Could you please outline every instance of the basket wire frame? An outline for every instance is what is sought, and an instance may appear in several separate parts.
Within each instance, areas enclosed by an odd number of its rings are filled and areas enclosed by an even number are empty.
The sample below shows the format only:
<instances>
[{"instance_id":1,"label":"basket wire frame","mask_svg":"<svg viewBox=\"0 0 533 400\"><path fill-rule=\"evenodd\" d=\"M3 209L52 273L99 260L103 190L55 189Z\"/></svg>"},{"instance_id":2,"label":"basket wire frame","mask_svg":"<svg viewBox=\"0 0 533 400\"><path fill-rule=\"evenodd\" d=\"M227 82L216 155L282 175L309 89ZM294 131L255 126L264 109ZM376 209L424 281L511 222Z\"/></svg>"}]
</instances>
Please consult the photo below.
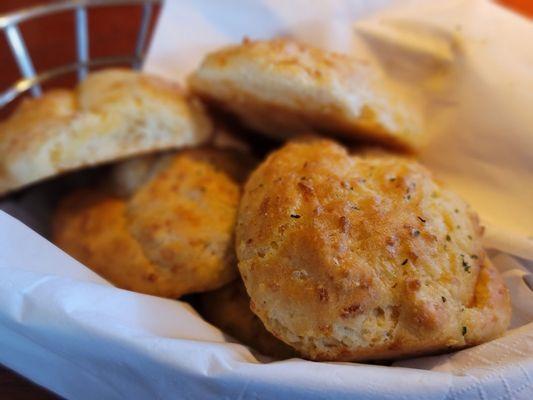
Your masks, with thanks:
<instances>
[{"instance_id":1,"label":"basket wire frame","mask_svg":"<svg viewBox=\"0 0 533 400\"><path fill-rule=\"evenodd\" d=\"M4 33L22 78L9 88L0 93L0 108L4 107L23 93L29 90L34 98L42 95L41 83L56 77L72 72L77 71L78 81L82 81L87 75L90 67L95 67L123 63L131 64L132 68L137 69L142 68L150 23L155 5L163 3L164 0L65 0L46 5L38 6L6 14L0 16L0 28ZM57 67L37 74L31 58L18 25L25 21L64 11L73 11L75 23L75 27L77 62ZM126 5L137 5L142 6L142 14L141 21L137 35L134 55L91 58L89 48L89 37L88 8L99 6Z\"/></svg>"}]
</instances>

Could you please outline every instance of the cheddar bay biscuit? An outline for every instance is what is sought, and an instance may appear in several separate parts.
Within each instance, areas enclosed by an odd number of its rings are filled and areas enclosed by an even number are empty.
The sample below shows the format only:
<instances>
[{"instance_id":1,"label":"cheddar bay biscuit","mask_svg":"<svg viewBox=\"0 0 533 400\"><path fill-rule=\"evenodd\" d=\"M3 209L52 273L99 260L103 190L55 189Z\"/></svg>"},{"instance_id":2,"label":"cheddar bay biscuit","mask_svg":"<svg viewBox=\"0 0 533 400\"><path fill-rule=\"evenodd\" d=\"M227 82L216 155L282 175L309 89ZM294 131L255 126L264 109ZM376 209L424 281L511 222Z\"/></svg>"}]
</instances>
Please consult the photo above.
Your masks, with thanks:
<instances>
[{"instance_id":1,"label":"cheddar bay biscuit","mask_svg":"<svg viewBox=\"0 0 533 400\"><path fill-rule=\"evenodd\" d=\"M136 192L128 202L126 213L131 234L141 243L148 258L163 268L174 270L180 274L181 286L188 293L215 289L236 278L234 239L234 232L237 210L241 194L241 183L246 176L251 165L248 157L236 151L209 149L186 150L178 154L158 173Z\"/></svg>"},{"instance_id":2,"label":"cheddar bay biscuit","mask_svg":"<svg viewBox=\"0 0 533 400\"><path fill-rule=\"evenodd\" d=\"M131 177L125 172L124 165L118 165L113 181L124 185L120 191L96 189L71 194L60 203L53 220L53 241L68 253L118 286L140 292L174 298L190 293L219 288L237 277L234 250L234 227L241 190L240 185L250 167L250 159L238 152L208 148L201 148L158 157L150 157L124 162L131 166L137 163L138 172Z\"/></svg>"},{"instance_id":3,"label":"cheddar bay biscuit","mask_svg":"<svg viewBox=\"0 0 533 400\"><path fill-rule=\"evenodd\" d=\"M161 268L152 262L145 256L141 244L135 240L129 231L125 213L126 203L123 199L94 190L79 190L69 195L62 200L54 216L53 223L53 241L64 251L118 287L143 293L167 297L177 297L181 295L179 276L170 270Z\"/></svg>"},{"instance_id":4,"label":"cheddar bay biscuit","mask_svg":"<svg viewBox=\"0 0 533 400\"><path fill-rule=\"evenodd\" d=\"M124 69L112 69L93 73L73 91L56 90L45 93L41 98L25 100L5 122L0 123L0 195L27 185L65 172L145 153L203 143L208 139L211 131L211 124L199 102L186 97L180 88L173 84L155 77Z\"/></svg>"},{"instance_id":5,"label":"cheddar bay biscuit","mask_svg":"<svg viewBox=\"0 0 533 400\"><path fill-rule=\"evenodd\" d=\"M201 97L220 106L238 116L244 124L263 133L284 138L312 130L381 142L412 150L420 147L425 140L417 111L413 105L384 85L382 75L364 62L344 55L333 53L302 45L287 39L277 39L268 41L245 41L241 44L221 49L206 56L201 65L191 76L189 82L192 90Z\"/></svg>"},{"instance_id":6,"label":"cheddar bay biscuit","mask_svg":"<svg viewBox=\"0 0 533 400\"><path fill-rule=\"evenodd\" d=\"M354 360L385 359L439 351L477 344L501 335L507 327L510 317L509 296L501 278L488 259L481 245L481 230L475 213L458 197L435 182L427 170L413 160L387 155L350 156L343 147L325 139L290 144L269 156L248 179L241 202L236 233L236 245L240 271L252 302L252 308L271 332L307 357L316 360Z\"/></svg>"}]
</instances>

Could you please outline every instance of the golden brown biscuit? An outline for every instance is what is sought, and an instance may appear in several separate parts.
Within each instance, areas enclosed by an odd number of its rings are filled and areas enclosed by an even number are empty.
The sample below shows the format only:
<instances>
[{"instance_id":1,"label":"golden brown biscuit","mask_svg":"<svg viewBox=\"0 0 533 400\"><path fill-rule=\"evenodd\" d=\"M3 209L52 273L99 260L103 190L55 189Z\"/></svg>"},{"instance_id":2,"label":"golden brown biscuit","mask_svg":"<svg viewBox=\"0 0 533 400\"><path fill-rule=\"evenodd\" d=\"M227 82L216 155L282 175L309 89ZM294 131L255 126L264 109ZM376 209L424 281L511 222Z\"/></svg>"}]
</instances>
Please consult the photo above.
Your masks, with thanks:
<instances>
[{"instance_id":1,"label":"golden brown biscuit","mask_svg":"<svg viewBox=\"0 0 533 400\"><path fill-rule=\"evenodd\" d=\"M74 91L59 90L46 93L41 98L25 100L11 117L0 125L0 195L40 180L68 171L157 150L172 149L205 142L211 131L211 124L198 101L188 99L176 85L151 76L128 70L112 69L93 73Z\"/></svg>"},{"instance_id":2,"label":"golden brown biscuit","mask_svg":"<svg viewBox=\"0 0 533 400\"><path fill-rule=\"evenodd\" d=\"M419 148L425 141L418 113L410 103L386 87L379 73L364 62L344 55L332 53L301 45L289 40L279 39L267 41L245 41L240 45L228 47L208 55L190 78L189 82L192 90L201 97L215 103L238 116L247 126L267 134L285 137L312 130L383 142L411 150Z\"/></svg>"},{"instance_id":3,"label":"golden brown biscuit","mask_svg":"<svg viewBox=\"0 0 533 400\"><path fill-rule=\"evenodd\" d=\"M276 338L269 332L265 328L261 321L250 309L250 299L241 280L239 279L217 290L203 293L200 296L200 312L208 321L235 338L263 354L276 358L282 359L296 356L296 352L286 344Z\"/></svg>"},{"instance_id":4,"label":"golden brown biscuit","mask_svg":"<svg viewBox=\"0 0 533 400\"><path fill-rule=\"evenodd\" d=\"M237 209L241 194L240 182L245 178L250 166L248 158L238 152L209 149L183 151L177 155L157 174L145 185L138 190L128 203L127 217L131 234L142 244L145 253L150 260L164 268L179 271L184 294L215 289L236 278L234 246L234 231Z\"/></svg>"},{"instance_id":5,"label":"golden brown biscuit","mask_svg":"<svg viewBox=\"0 0 533 400\"><path fill-rule=\"evenodd\" d=\"M477 344L501 335L508 325L511 313L508 293L500 276L488 259L481 245L481 230L476 216L462 200L436 183L426 169L412 160L391 156L350 156L343 147L325 139L306 142L291 143L269 156L251 176L246 185L239 211L236 240L239 268L252 301L252 308L271 332L309 358L319 360L353 360L384 359L438 351Z\"/></svg>"},{"instance_id":6,"label":"golden brown biscuit","mask_svg":"<svg viewBox=\"0 0 533 400\"><path fill-rule=\"evenodd\" d=\"M153 175L140 175L132 180L135 186L131 197L119 197L114 194L84 191L67 197L58 207L53 224L53 241L70 254L118 286L145 293L174 298L182 295L199 291L215 289L233 280L237 275L234 252L234 226L241 189L240 184L250 167L248 158L236 152L206 148L194 150L186 150L174 155L165 155L163 161L153 158L144 159L148 166L157 170Z\"/></svg>"},{"instance_id":7,"label":"golden brown biscuit","mask_svg":"<svg viewBox=\"0 0 533 400\"><path fill-rule=\"evenodd\" d=\"M93 190L78 190L62 200L53 219L53 240L59 247L85 265L117 286L121 288L149 294L167 297L177 297L181 296L180 287L180 276L167 269L161 268L148 260L139 244L129 232L125 215L125 209L126 205L124 200Z\"/></svg>"}]
</instances>

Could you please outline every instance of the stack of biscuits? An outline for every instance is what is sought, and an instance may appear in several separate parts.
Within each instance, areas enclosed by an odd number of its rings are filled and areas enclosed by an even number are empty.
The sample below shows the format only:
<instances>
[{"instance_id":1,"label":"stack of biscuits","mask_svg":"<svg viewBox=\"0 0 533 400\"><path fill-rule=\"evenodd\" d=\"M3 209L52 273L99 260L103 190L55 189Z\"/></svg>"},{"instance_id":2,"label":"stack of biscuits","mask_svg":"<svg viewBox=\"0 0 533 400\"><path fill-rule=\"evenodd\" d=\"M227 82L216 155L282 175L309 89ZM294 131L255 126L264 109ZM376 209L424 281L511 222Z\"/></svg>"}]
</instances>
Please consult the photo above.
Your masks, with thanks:
<instances>
[{"instance_id":1,"label":"stack of biscuits","mask_svg":"<svg viewBox=\"0 0 533 400\"><path fill-rule=\"evenodd\" d=\"M51 225L51 239L59 247L121 289L175 299L186 296L209 322L261 353L277 358L300 356L311 360L344 361L385 360L457 349L485 342L505 333L511 315L508 291L482 246L483 230L473 209L434 178L415 158L427 139L418 109L406 98L387 87L381 74L362 60L309 47L287 39L244 42L207 55L184 89L163 79L128 70L112 69L93 73L75 89L50 91L38 99L25 100L0 127L0 194L5 195L50 178L105 164L96 182L65 192L57 203ZM225 146L218 133L238 126L240 146ZM265 152L258 137L271 137L272 150Z\"/></svg>"}]
</instances>

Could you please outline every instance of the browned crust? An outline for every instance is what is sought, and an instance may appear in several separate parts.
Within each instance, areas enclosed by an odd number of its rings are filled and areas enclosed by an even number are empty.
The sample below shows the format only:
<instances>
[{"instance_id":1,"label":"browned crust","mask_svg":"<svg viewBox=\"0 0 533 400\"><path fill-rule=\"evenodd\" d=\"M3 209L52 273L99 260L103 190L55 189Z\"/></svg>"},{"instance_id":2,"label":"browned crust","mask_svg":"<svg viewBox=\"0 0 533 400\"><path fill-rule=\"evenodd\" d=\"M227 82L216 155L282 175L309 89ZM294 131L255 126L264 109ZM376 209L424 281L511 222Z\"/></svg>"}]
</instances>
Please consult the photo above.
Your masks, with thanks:
<instances>
[{"instance_id":1,"label":"browned crust","mask_svg":"<svg viewBox=\"0 0 533 400\"><path fill-rule=\"evenodd\" d=\"M124 69L111 69L92 73L74 90L51 90L39 98L25 100L8 119L0 123L0 195L4 194L42 180L67 172L131 156L203 143L208 139L211 132L211 124L199 100L187 97L178 86L161 79Z\"/></svg>"},{"instance_id":2,"label":"browned crust","mask_svg":"<svg viewBox=\"0 0 533 400\"><path fill-rule=\"evenodd\" d=\"M155 175L141 179L131 196L119 197L97 189L74 192L61 201L53 219L53 241L68 253L119 287L140 292L166 297L176 298L185 294L216 289L235 279L238 273L235 266L234 241L234 226L240 194L240 184L250 167L250 158L235 151L201 148L165 156L164 162L157 166ZM148 158L145 162L158 164L158 158Z\"/></svg>"},{"instance_id":3,"label":"browned crust","mask_svg":"<svg viewBox=\"0 0 533 400\"><path fill-rule=\"evenodd\" d=\"M285 138L307 131L314 130L329 134L377 142L405 150L414 151L423 145L425 140L414 106L393 89L386 87L378 71L371 69L364 61L302 45L287 39L276 39L268 41L246 41L240 45L227 47L207 55L200 67L192 74L189 83L193 92L210 102L236 115L251 128L267 134Z\"/></svg>"},{"instance_id":4,"label":"browned crust","mask_svg":"<svg viewBox=\"0 0 533 400\"><path fill-rule=\"evenodd\" d=\"M463 201L433 181L428 171L414 161L390 155L370 156L351 156L341 147L331 141L312 140L289 144L271 155L252 175L246 185L240 208L237 229L237 252L240 270L252 301L253 309L273 334L291 345L308 358L319 360L348 360L379 359L437 352L484 342L505 332L510 316L509 298L501 278L487 260L481 244L481 230L476 216Z\"/></svg>"}]
</instances>

